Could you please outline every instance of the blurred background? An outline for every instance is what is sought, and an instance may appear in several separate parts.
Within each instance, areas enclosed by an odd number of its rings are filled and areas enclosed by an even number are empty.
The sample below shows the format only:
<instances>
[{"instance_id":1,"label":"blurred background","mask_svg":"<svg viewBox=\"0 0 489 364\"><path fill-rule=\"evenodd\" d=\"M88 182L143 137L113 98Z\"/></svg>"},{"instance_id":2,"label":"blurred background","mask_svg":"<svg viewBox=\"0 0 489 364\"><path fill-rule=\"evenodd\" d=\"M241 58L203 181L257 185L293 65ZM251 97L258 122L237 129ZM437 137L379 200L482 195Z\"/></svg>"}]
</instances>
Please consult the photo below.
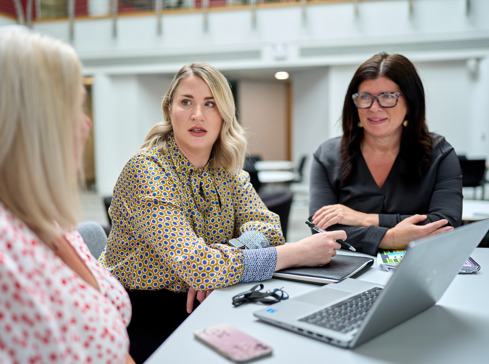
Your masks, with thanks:
<instances>
[{"instance_id":1,"label":"blurred background","mask_svg":"<svg viewBox=\"0 0 489 364\"><path fill-rule=\"evenodd\" d=\"M463 189L467 199L484 200L486 159L489 155L489 40L489 0L301 0L297 1L259 0L0 0L0 25L23 24L38 32L48 34L72 44L83 61L89 113L95 123L85 151L84 164L87 189L84 193L85 218L108 224L102 197L110 196L120 171L142 142L150 127L162 119L161 100L174 73L186 63L205 60L220 69L230 81L238 109L238 118L248 132L249 149L263 194L289 188L293 191L287 240L309 233L303 221L307 216L309 164L313 153L322 141L341 134L339 119L347 85L359 64L378 52L402 53L415 63L425 86L429 130L443 134L460 155L469 160L484 160L483 176ZM479 213L489 213L489 208L483 207Z\"/></svg>"}]
</instances>

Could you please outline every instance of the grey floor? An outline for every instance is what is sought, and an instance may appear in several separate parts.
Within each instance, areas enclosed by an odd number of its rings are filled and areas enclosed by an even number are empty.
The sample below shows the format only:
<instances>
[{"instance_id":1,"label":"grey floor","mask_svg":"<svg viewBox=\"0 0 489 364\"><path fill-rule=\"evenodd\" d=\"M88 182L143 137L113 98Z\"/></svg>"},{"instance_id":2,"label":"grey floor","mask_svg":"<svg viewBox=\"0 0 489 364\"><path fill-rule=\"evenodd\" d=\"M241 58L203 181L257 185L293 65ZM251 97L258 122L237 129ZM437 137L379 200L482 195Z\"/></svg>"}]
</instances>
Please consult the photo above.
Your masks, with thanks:
<instances>
[{"instance_id":1,"label":"grey floor","mask_svg":"<svg viewBox=\"0 0 489 364\"><path fill-rule=\"evenodd\" d=\"M309 235L310 231L304 222L308 216L308 191L306 185L293 185L294 197L289 218L288 237L288 241L292 242L297 241ZM95 221L104 226L108 226L108 222L102 197L93 191L85 191L81 193L81 200L83 208L83 220L88 221Z\"/></svg>"}]
</instances>

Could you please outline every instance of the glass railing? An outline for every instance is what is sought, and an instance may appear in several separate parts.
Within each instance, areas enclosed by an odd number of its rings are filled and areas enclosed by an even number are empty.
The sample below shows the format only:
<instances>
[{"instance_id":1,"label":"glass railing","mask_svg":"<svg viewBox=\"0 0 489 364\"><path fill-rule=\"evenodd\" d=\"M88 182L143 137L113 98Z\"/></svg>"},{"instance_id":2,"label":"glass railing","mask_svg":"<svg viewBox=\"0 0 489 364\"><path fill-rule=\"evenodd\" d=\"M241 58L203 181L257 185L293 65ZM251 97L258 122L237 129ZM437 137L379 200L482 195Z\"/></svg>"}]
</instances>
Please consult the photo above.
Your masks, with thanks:
<instances>
[{"instance_id":1,"label":"glass railing","mask_svg":"<svg viewBox=\"0 0 489 364\"><path fill-rule=\"evenodd\" d=\"M304 4L311 0L36 0L2 0L0 3L0 14L16 19L20 23L48 19L52 20L56 19L86 17L98 17L118 15L140 14L145 13L158 13L171 11L194 10L201 10L211 8L254 6L260 6L264 4ZM367 1L365 0L313 0L316 3L330 3Z\"/></svg>"}]
</instances>

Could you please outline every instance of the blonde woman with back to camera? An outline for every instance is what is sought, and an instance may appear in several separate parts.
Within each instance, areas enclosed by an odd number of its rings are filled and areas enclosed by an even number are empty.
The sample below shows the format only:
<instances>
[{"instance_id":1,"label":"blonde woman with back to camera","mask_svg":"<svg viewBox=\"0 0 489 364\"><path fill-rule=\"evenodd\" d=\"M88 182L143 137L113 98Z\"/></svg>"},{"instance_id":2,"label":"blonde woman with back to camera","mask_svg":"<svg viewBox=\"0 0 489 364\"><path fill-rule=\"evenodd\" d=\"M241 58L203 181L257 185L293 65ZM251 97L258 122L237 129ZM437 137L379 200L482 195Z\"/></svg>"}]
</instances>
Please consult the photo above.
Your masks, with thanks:
<instances>
[{"instance_id":1,"label":"blonde woman with back to camera","mask_svg":"<svg viewBox=\"0 0 489 364\"><path fill-rule=\"evenodd\" d=\"M75 229L79 208L77 172L83 146L92 123L83 110L85 92L82 84L81 65L73 49L64 43L29 31L21 27L0 27L0 301L0 363L134 363L128 352L129 344L126 328L131 316L130 301L122 286L98 264Z\"/></svg>"}]
</instances>

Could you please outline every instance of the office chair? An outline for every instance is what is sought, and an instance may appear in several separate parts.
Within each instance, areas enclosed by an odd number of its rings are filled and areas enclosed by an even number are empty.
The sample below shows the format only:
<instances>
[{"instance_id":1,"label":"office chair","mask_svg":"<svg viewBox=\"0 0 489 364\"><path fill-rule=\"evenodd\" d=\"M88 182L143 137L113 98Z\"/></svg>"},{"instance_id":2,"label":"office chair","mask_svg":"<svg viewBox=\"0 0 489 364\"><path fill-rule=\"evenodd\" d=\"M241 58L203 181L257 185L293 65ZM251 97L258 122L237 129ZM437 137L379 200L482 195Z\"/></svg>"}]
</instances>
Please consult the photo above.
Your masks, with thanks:
<instances>
[{"instance_id":1,"label":"office chair","mask_svg":"<svg viewBox=\"0 0 489 364\"><path fill-rule=\"evenodd\" d=\"M256 170L255 164L257 161L261 161L262 159L260 155L246 155L243 167L243 169L247 171L252 170Z\"/></svg>"},{"instance_id":2,"label":"office chair","mask_svg":"<svg viewBox=\"0 0 489 364\"><path fill-rule=\"evenodd\" d=\"M107 236L109 236L111 228L112 222L109 213L109 209L111 204L112 196L107 196L103 197L103 202L105 209L108 225L104 226L103 227L105 231Z\"/></svg>"},{"instance_id":3,"label":"office chair","mask_svg":"<svg viewBox=\"0 0 489 364\"><path fill-rule=\"evenodd\" d=\"M296 173L296 177L293 182L296 183L300 183L303 181L304 173L304 169L307 159L307 155L303 155L300 159L298 166L295 171Z\"/></svg>"},{"instance_id":4,"label":"office chair","mask_svg":"<svg viewBox=\"0 0 489 364\"><path fill-rule=\"evenodd\" d=\"M283 234L285 240L287 240L287 233L289 217L292 203L293 199L293 191L289 188L284 188L284 189L262 193L260 196L262 200L270 211L278 214L279 216Z\"/></svg>"},{"instance_id":5,"label":"office chair","mask_svg":"<svg viewBox=\"0 0 489 364\"><path fill-rule=\"evenodd\" d=\"M477 187L481 187L482 191L481 199L484 199L485 195L485 187L486 163L486 159L469 159L459 158L459 160L462 172L462 181L463 187L470 187L474 188L474 198Z\"/></svg>"},{"instance_id":6,"label":"office chair","mask_svg":"<svg viewBox=\"0 0 489 364\"><path fill-rule=\"evenodd\" d=\"M96 222L92 221L87 221L80 224L77 228L78 233L82 236L83 239L90 251L97 260L104 248L107 243L107 236L105 231L101 225Z\"/></svg>"},{"instance_id":7,"label":"office chair","mask_svg":"<svg viewBox=\"0 0 489 364\"><path fill-rule=\"evenodd\" d=\"M261 160L261 157L257 155L250 155L245 157L245 161L244 163L243 170L247 171L249 173L250 177L250 181L257 192L259 192L262 186L262 184L258 176L258 172L255 166L255 162Z\"/></svg>"},{"instance_id":8,"label":"office chair","mask_svg":"<svg viewBox=\"0 0 489 364\"><path fill-rule=\"evenodd\" d=\"M112 223L111 220L109 213L109 209L111 204L112 196L105 196L107 197L103 197L103 201L105 208L106 214L108 221L110 227Z\"/></svg>"}]
</instances>

